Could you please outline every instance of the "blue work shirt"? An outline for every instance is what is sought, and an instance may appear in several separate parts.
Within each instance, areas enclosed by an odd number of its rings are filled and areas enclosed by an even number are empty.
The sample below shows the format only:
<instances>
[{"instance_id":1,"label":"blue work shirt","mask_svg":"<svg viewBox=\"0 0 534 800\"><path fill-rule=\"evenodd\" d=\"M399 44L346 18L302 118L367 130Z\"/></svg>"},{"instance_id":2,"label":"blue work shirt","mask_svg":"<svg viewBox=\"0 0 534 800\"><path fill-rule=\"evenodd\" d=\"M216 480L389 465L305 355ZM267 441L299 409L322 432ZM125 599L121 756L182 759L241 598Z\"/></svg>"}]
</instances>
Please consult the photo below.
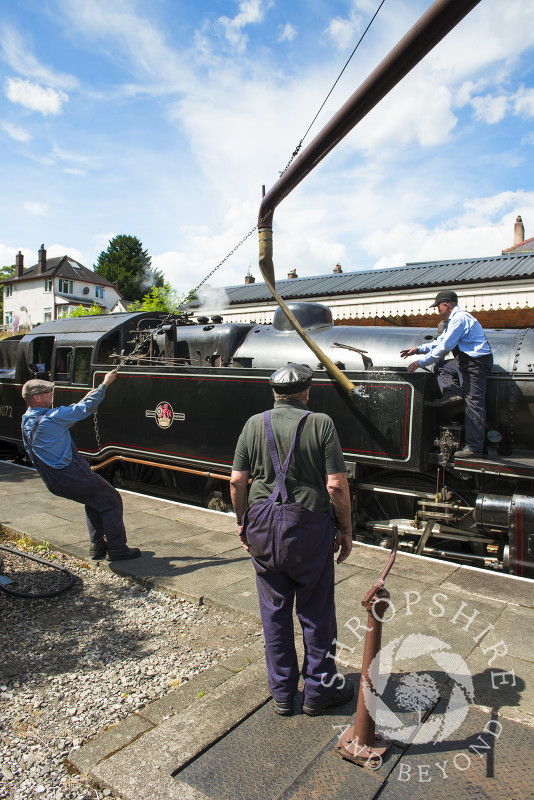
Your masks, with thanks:
<instances>
[{"instance_id":1,"label":"blue work shirt","mask_svg":"<svg viewBox=\"0 0 534 800\"><path fill-rule=\"evenodd\" d=\"M106 386L102 383L97 389L77 403L56 408L46 409L36 407L27 409L22 419L23 440L26 449L31 458L33 450L36 457L49 466L58 469L68 466L72 460L72 439L69 431L70 427L78 421L84 419L92 414L103 399L105 394ZM30 451L29 444L33 430L40 416L44 417L35 433Z\"/></svg>"},{"instance_id":2,"label":"blue work shirt","mask_svg":"<svg viewBox=\"0 0 534 800\"><path fill-rule=\"evenodd\" d=\"M435 341L418 347L418 352L428 354L419 360L419 366L427 366L438 361L456 347L470 357L477 358L491 354L491 349L480 323L468 312L455 306L449 317L446 329Z\"/></svg>"}]
</instances>

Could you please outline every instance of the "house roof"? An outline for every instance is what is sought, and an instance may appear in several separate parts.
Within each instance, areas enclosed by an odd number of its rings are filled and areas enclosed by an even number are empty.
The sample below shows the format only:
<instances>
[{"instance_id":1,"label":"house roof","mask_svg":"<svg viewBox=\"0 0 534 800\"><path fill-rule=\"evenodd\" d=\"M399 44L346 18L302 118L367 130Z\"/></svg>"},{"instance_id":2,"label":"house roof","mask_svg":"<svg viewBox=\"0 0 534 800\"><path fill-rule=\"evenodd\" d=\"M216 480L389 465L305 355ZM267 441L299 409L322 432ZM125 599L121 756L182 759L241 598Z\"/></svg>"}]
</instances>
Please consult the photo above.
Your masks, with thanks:
<instances>
[{"instance_id":1,"label":"house roof","mask_svg":"<svg viewBox=\"0 0 534 800\"><path fill-rule=\"evenodd\" d=\"M533 237L519 243L519 244L513 246L502 251L503 254L512 253L520 254L526 252L534 252L534 237Z\"/></svg>"},{"instance_id":2,"label":"house roof","mask_svg":"<svg viewBox=\"0 0 534 800\"><path fill-rule=\"evenodd\" d=\"M276 290L285 299L291 299L338 296L382 292L454 285L458 286L499 281L517 281L527 278L534 278L534 252L530 254L511 254L489 257L436 262L409 263L402 267L369 270L276 281ZM265 282L227 287L228 306L272 301L272 296ZM193 300L188 306L197 307L200 303Z\"/></svg>"},{"instance_id":3,"label":"house roof","mask_svg":"<svg viewBox=\"0 0 534 800\"><path fill-rule=\"evenodd\" d=\"M39 265L35 264L29 268L25 269L21 277L12 276L0 282L1 283L17 283L28 280L44 277L62 277L68 279L83 281L94 284L116 288L112 282L94 272L81 264L71 257L65 255L61 257L47 258L46 265L46 269L43 273L39 273Z\"/></svg>"},{"instance_id":4,"label":"house roof","mask_svg":"<svg viewBox=\"0 0 534 800\"><path fill-rule=\"evenodd\" d=\"M81 297L75 296L60 292L57 292L55 296L60 298L65 301L66 304L76 304L90 307L96 305L102 308L107 308L106 305L95 298Z\"/></svg>"},{"instance_id":5,"label":"house roof","mask_svg":"<svg viewBox=\"0 0 534 800\"><path fill-rule=\"evenodd\" d=\"M114 305L116 305L120 304L126 307L136 302L137 301L131 300L129 300L122 297L121 297L116 300Z\"/></svg>"}]
</instances>

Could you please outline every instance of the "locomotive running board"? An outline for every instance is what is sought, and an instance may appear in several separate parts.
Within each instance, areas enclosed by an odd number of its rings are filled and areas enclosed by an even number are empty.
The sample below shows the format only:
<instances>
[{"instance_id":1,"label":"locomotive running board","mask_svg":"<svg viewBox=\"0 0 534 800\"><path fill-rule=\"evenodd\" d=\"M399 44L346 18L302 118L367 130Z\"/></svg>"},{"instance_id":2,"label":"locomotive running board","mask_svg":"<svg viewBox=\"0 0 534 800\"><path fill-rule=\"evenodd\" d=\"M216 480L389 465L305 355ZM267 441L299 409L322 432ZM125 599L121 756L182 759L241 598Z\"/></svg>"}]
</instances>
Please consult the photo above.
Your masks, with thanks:
<instances>
[{"instance_id":1,"label":"locomotive running board","mask_svg":"<svg viewBox=\"0 0 534 800\"><path fill-rule=\"evenodd\" d=\"M530 458L496 457L490 457L478 458L476 456L464 459L455 459L453 465L455 470L466 472L480 473L510 478L517 478L524 479L529 477L534 478L534 459Z\"/></svg>"}]
</instances>

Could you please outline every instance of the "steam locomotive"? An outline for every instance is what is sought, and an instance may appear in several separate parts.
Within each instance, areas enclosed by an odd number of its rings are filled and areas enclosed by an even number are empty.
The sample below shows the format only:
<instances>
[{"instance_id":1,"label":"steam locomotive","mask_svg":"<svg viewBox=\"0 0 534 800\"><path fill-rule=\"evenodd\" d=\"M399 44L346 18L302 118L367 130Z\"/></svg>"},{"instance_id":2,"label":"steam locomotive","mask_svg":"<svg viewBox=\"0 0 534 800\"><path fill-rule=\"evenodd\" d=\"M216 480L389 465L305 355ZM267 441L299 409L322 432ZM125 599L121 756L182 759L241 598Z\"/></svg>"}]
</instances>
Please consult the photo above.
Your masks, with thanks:
<instances>
[{"instance_id":1,"label":"steam locomotive","mask_svg":"<svg viewBox=\"0 0 534 800\"><path fill-rule=\"evenodd\" d=\"M288 307L305 332L355 386L351 397L343 391L294 330L279 308L271 325L224 323L221 317L193 321L190 315L165 315L161 313L131 313L73 318L43 323L29 333L0 341L0 446L4 456L24 457L19 421L26 407L20 395L23 382L37 376L55 381L55 405L76 402L110 370L120 364L118 375L94 417L77 424L72 430L74 441L93 466L114 484L225 509L229 507L229 480L235 444L246 418L273 405L268 376L282 364L292 361L309 364L314 370L309 408L330 414L336 424L350 477L354 538L389 547L393 524L399 529L401 547L412 552L460 560L534 579L534 330L486 330L496 360L487 386L487 457L458 460L453 453L462 446L463 405L437 409L426 404L440 395L435 374L426 370L408 374L398 353L436 337L435 329L334 326L329 308L316 303L291 303Z\"/></svg>"}]
</instances>

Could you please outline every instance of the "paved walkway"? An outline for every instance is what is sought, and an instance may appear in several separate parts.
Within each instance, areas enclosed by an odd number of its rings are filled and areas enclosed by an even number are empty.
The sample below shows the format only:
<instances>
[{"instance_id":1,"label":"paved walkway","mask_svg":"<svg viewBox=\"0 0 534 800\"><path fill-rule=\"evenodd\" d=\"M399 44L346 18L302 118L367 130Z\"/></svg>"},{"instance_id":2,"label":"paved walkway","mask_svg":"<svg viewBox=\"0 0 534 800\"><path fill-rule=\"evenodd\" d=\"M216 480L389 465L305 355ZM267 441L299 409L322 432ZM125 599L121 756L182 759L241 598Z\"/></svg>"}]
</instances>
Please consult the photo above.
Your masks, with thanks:
<instances>
[{"instance_id":1,"label":"paved walkway","mask_svg":"<svg viewBox=\"0 0 534 800\"><path fill-rule=\"evenodd\" d=\"M377 772L362 769L333 755L340 726L352 724L356 701L313 720L299 713L291 718L277 718L269 701L262 645L247 651L246 666L238 653L192 679L71 754L73 764L127 800L246 800L330 798L373 798L381 788L381 799L423 796L432 780L431 796L497 798L534 798L529 764L534 738L534 595L532 582L400 553L386 582L393 602L383 632L381 659L382 684L377 686L380 730L388 729L390 738L406 738L425 704L442 698L412 744L395 747ZM98 569L108 569L174 596L229 609L259 620L254 574L246 552L239 546L234 517L123 492L129 545L141 547L143 557L127 563L90 562ZM82 506L50 495L34 471L0 462L0 523L35 539L49 542L51 547L88 560L88 539ZM339 665L358 689L366 616L359 602L384 567L388 553L379 549L356 545L347 562L336 567Z\"/></svg>"}]
</instances>

